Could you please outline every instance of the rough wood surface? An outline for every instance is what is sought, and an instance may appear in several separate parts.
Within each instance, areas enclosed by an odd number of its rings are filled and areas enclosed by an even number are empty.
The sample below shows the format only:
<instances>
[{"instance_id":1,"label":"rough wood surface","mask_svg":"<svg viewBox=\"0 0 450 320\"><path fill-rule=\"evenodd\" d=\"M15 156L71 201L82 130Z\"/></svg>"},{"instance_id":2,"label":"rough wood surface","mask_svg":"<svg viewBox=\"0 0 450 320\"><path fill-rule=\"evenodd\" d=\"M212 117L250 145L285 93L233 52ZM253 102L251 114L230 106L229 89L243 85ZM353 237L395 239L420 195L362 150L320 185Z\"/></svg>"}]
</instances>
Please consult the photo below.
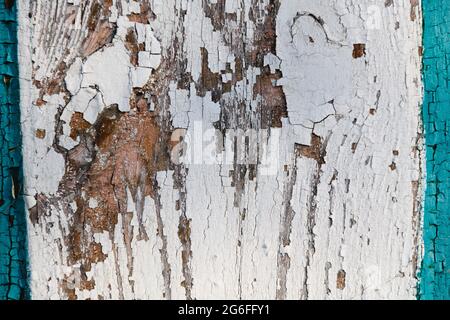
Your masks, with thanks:
<instances>
[{"instance_id":1,"label":"rough wood surface","mask_svg":"<svg viewBox=\"0 0 450 320\"><path fill-rule=\"evenodd\" d=\"M0 1L0 168L1 172L0 183L0 300L11 300L24 299L28 298L27 277L27 239L26 235L27 225L24 213L24 204L21 194L23 190L21 148L19 90L19 80L17 46L17 28L16 7L12 1Z\"/></svg>"},{"instance_id":2,"label":"rough wood surface","mask_svg":"<svg viewBox=\"0 0 450 320\"><path fill-rule=\"evenodd\" d=\"M320 0L146 0L142 1L20 0L20 56L22 60L22 114L29 235L32 297L37 298L103 299L114 298L196 299L205 298L320 299L416 298L416 269L420 261L421 130L419 125L421 20L418 1ZM248 135L243 149L239 147L239 131L258 135L257 152L250 152L252 135Z\"/></svg>"}]
</instances>

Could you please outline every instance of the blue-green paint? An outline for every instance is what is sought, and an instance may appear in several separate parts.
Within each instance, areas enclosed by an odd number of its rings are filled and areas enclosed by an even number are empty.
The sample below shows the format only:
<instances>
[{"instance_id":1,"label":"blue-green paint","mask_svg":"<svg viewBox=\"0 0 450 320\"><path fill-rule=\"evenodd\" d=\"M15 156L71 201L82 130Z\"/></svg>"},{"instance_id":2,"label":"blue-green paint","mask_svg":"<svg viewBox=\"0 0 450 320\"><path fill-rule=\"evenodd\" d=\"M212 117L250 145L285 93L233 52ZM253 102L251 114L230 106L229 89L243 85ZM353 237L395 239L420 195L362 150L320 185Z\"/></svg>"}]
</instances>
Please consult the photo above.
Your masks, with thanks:
<instances>
[{"instance_id":1,"label":"blue-green paint","mask_svg":"<svg viewBox=\"0 0 450 320\"><path fill-rule=\"evenodd\" d=\"M23 201L20 196L22 183L22 168L20 117L18 69L17 40L17 21L15 1L0 0L0 149L1 153L0 202L0 299L28 299L27 276L27 249L26 224Z\"/></svg>"},{"instance_id":2,"label":"blue-green paint","mask_svg":"<svg viewBox=\"0 0 450 320\"><path fill-rule=\"evenodd\" d=\"M423 74L425 93L423 107L423 119L425 131L426 149L426 180L424 226L423 233L425 249L421 272L419 299L450 299L450 293L450 0L423 0L424 38Z\"/></svg>"}]
</instances>

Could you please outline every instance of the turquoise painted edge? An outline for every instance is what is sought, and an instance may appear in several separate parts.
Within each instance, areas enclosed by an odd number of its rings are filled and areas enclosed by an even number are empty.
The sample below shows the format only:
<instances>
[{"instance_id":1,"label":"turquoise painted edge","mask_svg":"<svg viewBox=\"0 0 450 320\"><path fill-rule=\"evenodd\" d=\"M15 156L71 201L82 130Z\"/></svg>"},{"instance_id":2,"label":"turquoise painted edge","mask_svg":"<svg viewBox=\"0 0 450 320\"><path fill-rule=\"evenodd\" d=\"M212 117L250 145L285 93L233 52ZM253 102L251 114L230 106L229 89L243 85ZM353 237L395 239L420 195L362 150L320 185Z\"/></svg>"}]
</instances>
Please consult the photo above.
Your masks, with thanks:
<instances>
[{"instance_id":1,"label":"turquoise painted edge","mask_svg":"<svg viewBox=\"0 0 450 320\"><path fill-rule=\"evenodd\" d=\"M29 299L27 256L27 233L24 203L21 196L22 190L22 167L20 117L18 66L17 41L17 18L15 1L0 0L0 137L1 169L0 190L1 194L0 203L0 300Z\"/></svg>"},{"instance_id":2,"label":"turquoise painted edge","mask_svg":"<svg viewBox=\"0 0 450 320\"><path fill-rule=\"evenodd\" d=\"M426 185L424 207L424 221L423 228L424 254L420 276L420 281L418 298L425 300L450 300L450 0L422 0L424 30L423 34L423 44L424 48L423 61L424 99L422 113L425 132L426 156Z\"/></svg>"}]
</instances>

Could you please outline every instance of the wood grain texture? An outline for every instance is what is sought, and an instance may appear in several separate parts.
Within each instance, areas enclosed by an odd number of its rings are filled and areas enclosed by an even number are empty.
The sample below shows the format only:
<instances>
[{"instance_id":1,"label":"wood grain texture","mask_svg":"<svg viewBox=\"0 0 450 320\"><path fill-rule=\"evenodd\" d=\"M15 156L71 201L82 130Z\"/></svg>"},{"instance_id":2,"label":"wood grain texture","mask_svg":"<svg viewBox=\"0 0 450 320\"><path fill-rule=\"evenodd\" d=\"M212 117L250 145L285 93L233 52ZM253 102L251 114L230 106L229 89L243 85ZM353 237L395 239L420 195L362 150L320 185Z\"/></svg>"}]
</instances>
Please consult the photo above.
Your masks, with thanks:
<instances>
[{"instance_id":1,"label":"wood grain texture","mask_svg":"<svg viewBox=\"0 0 450 320\"><path fill-rule=\"evenodd\" d=\"M416 298L416 267L420 263L421 133L419 115L421 85L419 48L421 36L420 7L408 1L280 0L225 0L73 1L20 0L21 41L22 77L22 104L27 204L29 215L31 286L33 298L110 299L180 299L203 298L319 299ZM252 131L259 137L254 160L250 151ZM247 143L239 150L239 132L247 133Z\"/></svg>"}]
</instances>

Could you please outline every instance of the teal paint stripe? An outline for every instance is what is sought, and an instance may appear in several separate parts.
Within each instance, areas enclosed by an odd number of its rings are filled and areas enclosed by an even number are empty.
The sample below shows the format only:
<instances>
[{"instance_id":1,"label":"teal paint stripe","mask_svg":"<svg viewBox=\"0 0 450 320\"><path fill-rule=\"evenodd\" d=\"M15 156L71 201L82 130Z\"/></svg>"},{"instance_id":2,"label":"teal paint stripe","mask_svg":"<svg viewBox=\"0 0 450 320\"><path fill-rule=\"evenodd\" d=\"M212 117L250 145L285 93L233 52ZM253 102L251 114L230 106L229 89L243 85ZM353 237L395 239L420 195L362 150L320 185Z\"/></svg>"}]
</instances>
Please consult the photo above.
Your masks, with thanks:
<instances>
[{"instance_id":1,"label":"teal paint stripe","mask_svg":"<svg viewBox=\"0 0 450 320\"><path fill-rule=\"evenodd\" d=\"M22 177L22 169L20 115L17 43L17 24L16 7L13 0L0 0L0 137L1 169L0 190L1 194L0 205L0 299L28 299L27 258L27 243L25 214L23 201L20 196Z\"/></svg>"},{"instance_id":2,"label":"teal paint stripe","mask_svg":"<svg viewBox=\"0 0 450 320\"><path fill-rule=\"evenodd\" d=\"M425 132L426 150L426 167L427 173L426 180L424 224L423 234L425 250L422 264L419 299L450 299L450 82L450 0L423 0L424 35L423 40L424 51L423 62L424 97L423 110L423 119Z\"/></svg>"}]
</instances>

